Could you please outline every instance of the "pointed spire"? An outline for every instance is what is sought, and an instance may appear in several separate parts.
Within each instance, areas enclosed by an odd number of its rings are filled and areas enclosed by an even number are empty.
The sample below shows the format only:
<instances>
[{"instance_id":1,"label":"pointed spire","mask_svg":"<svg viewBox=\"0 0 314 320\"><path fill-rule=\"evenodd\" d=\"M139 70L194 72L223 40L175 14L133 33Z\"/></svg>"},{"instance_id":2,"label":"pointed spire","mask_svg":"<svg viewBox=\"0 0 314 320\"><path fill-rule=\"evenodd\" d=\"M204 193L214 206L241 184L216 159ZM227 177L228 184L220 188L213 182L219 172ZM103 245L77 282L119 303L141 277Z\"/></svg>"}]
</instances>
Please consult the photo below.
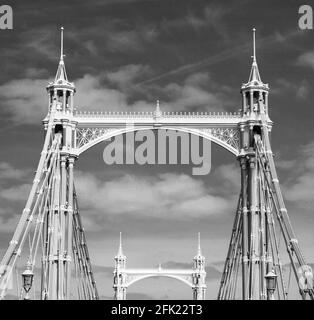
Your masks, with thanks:
<instances>
[{"instance_id":1,"label":"pointed spire","mask_svg":"<svg viewBox=\"0 0 314 320\"><path fill-rule=\"evenodd\" d=\"M256 41L255 36L256 30L257 29L253 28L253 62L256 62Z\"/></svg>"},{"instance_id":2,"label":"pointed spire","mask_svg":"<svg viewBox=\"0 0 314 320\"><path fill-rule=\"evenodd\" d=\"M120 232L119 245L118 256L123 256L122 243L122 232Z\"/></svg>"},{"instance_id":3,"label":"pointed spire","mask_svg":"<svg viewBox=\"0 0 314 320\"><path fill-rule=\"evenodd\" d=\"M261 77L260 76L258 67L256 57L256 40L255 36L256 30L257 29L253 28L253 54L252 58L253 60L250 74L248 83L254 82L252 83L257 82L262 83Z\"/></svg>"},{"instance_id":4,"label":"pointed spire","mask_svg":"<svg viewBox=\"0 0 314 320\"><path fill-rule=\"evenodd\" d=\"M156 102L156 108L154 114L155 117L161 117L162 114L160 108L160 103L158 99Z\"/></svg>"},{"instance_id":5,"label":"pointed spire","mask_svg":"<svg viewBox=\"0 0 314 320\"><path fill-rule=\"evenodd\" d=\"M201 250L201 245L200 232L198 232L198 248L197 255L201 256L202 255Z\"/></svg>"},{"instance_id":6,"label":"pointed spire","mask_svg":"<svg viewBox=\"0 0 314 320\"><path fill-rule=\"evenodd\" d=\"M64 29L65 28L61 27L61 31L60 50L60 59L59 64L56 75L55 80L55 82L62 81L68 81L64 61Z\"/></svg>"},{"instance_id":7,"label":"pointed spire","mask_svg":"<svg viewBox=\"0 0 314 320\"><path fill-rule=\"evenodd\" d=\"M195 257L194 258L195 260L204 259L203 254L202 256L201 245L201 241L200 232L198 232L198 240L197 249L197 253Z\"/></svg>"}]
</instances>

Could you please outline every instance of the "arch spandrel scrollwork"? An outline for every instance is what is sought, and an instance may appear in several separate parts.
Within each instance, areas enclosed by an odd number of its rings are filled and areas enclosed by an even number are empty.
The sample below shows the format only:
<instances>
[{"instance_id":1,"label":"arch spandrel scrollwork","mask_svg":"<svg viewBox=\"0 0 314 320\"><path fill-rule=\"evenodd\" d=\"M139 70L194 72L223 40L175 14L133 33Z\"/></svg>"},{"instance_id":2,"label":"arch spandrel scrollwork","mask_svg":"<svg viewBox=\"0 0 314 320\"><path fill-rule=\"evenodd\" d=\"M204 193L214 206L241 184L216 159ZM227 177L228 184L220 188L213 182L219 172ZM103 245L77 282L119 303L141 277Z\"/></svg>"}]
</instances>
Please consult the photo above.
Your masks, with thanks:
<instances>
[{"instance_id":1,"label":"arch spandrel scrollwork","mask_svg":"<svg viewBox=\"0 0 314 320\"><path fill-rule=\"evenodd\" d=\"M179 127L166 125L168 126L159 126L158 129L180 131L198 135L211 141L216 143L237 156L239 154L240 144L240 136L238 127L223 127L203 128ZM156 127L150 126L144 127L140 126L116 128L96 127L90 126L92 127L80 127L76 128L76 146L79 155L93 146L112 137L132 131L147 130L156 129Z\"/></svg>"}]
</instances>

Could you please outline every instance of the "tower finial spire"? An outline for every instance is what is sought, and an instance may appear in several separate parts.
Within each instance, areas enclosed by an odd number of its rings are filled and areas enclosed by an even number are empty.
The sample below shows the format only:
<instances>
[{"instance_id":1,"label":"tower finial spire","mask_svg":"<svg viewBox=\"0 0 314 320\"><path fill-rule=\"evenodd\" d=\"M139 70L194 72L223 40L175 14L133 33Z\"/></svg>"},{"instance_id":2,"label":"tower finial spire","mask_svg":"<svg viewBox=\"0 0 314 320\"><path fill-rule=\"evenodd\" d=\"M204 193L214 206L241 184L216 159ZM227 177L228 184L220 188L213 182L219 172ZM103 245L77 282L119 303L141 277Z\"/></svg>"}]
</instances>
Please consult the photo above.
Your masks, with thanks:
<instances>
[{"instance_id":1,"label":"tower finial spire","mask_svg":"<svg viewBox=\"0 0 314 320\"><path fill-rule=\"evenodd\" d=\"M56 75L55 80L55 82L60 81L68 81L65 67L64 58L64 28L62 27L59 29L61 30L60 49L60 59L59 64Z\"/></svg>"},{"instance_id":2,"label":"tower finial spire","mask_svg":"<svg viewBox=\"0 0 314 320\"><path fill-rule=\"evenodd\" d=\"M119 237L119 254L122 255L123 254L122 247L122 232L120 232Z\"/></svg>"},{"instance_id":3,"label":"tower finial spire","mask_svg":"<svg viewBox=\"0 0 314 320\"><path fill-rule=\"evenodd\" d=\"M198 255L201 255L201 245L200 232L198 232L198 252L197 250Z\"/></svg>"},{"instance_id":4,"label":"tower finial spire","mask_svg":"<svg viewBox=\"0 0 314 320\"><path fill-rule=\"evenodd\" d=\"M156 113L160 113L160 102L158 99L156 102Z\"/></svg>"},{"instance_id":5,"label":"tower finial spire","mask_svg":"<svg viewBox=\"0 0 314 320\"><path fill-rule=\"evenodd\" d=\"M258 68L256 57L256 40L255 33L256 35L256 30L257 29L253 28L253 57L252 55L253 60L250 74L248 83L262 83Z\"/></svg>"},{"instance_id":6,"label":"tower finial spire","mask_svg":"<svg viewBox=\"0 0 314 320\"><path fill-rule=\"evenodd\" d=\"M64 54L63 51L63 45L64 39L63 35L64 31L64 27L62 27L60 28L61 32L61 39L60 54L60 61L63 61Z\"/></svg>"},{"instance_id":7,"label":"tower finial spire","mask_svg":"<svg viewBox=\"0 0 314 320\"><path fill-rule=\"evenodd\" d=\"M256 62L256 30L257 29L253 28L253 62Z\"/></svg>"}]
</instances>

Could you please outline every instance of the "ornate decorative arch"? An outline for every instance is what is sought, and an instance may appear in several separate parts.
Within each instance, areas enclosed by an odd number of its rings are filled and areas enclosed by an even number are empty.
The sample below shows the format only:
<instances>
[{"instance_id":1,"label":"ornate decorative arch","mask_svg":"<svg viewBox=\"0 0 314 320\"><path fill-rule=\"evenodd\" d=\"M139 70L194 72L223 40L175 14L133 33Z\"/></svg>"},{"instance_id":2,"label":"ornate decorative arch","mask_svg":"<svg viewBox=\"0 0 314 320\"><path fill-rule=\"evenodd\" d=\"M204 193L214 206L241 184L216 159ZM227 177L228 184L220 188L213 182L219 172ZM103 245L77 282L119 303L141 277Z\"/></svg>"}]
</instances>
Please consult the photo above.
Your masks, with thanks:
<instances>
[{"instance_id":1,"label":"ornate decorative arch","mask_svg":"<svg viewBox=\"0 0 314 320\"><path fill-rule=\"evenodd\" d=\"M97 144L116 136L129 132L134 132L142 130L154 130L158 129L178 131L184 132L200 136L213 142L219 145L236 156L239 156L239 148L240 140L239 129L230 127L222 128L195 128L167 126L157 127L148 126L146 127L135 127L114 128L90 127L77 128L76 135L76 147L79 155Z\"/></svg>"}]
</instances>

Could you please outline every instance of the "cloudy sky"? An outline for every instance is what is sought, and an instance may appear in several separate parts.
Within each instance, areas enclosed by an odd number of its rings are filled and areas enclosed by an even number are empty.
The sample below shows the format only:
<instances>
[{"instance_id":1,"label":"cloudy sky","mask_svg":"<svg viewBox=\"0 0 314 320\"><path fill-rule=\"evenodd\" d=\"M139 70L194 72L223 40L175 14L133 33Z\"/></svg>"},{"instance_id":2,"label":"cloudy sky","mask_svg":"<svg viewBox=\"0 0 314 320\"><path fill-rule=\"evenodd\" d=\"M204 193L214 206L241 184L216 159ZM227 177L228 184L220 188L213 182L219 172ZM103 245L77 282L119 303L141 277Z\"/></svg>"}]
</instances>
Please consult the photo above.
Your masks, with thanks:
<instances>
[{"instance_id":1,"label":"cloudy sky","mask_svg":"<svg viewBox=\"0 0 314 320\"><path fill-rule=\"evenodd\" d=\"M156 99L160 99L162 111L236 111L241 107L240 85L248 79L251 60L251 28L257 28L257 57L262 80L270 85L270 115L274 123L272 143L281 182L291 219L305 256L310 263L314 262L313 244L314 240L313 188L314 174L313 99L314 57L313 30L302 31L298 27L298 8L304 1L290 0L275 1L241 0L234 1L168 0L74 0L7 1L14 9L14 30L0 30L1 51L0 98L0 251L2 255L10 239L24 205L39 157L43 141L43 129L41 123L47 112L47 98L44 86L55 76L59 55L59 27L65 26L65 49L68 78L76 84L75 104L79 110L111 110L150 111L154 109ZM123 232L124 250L130 267L156 267L159 262L168 267L189 267L196 250L197 232L201 232L203 252L207 259L208 283L208 299L216 298L222 266L226 253L240 185L237 161L231 154L217 146L212 145L212 169L209 175L199 177L191 176L191 166L154 165L105 165L102 158L104 144L100 144L82 154L76 165L75 177L81 211L100 293L103 300L112 298L112 275L113 259L118 247L119 230ZM191 298L191 290L175 280L161 279L149 279L130 287L130 298Z\"/></svg>"}]
</instances>

